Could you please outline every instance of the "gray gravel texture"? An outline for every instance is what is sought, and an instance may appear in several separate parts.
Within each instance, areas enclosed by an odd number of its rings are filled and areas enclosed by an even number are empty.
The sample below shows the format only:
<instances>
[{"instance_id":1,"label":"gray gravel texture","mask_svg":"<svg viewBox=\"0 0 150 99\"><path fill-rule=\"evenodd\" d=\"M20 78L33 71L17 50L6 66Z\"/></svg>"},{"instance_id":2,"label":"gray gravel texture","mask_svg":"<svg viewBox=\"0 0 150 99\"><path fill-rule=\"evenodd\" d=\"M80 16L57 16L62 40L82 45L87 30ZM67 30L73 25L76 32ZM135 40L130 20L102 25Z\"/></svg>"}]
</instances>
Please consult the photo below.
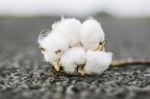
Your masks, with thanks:
<instances>
[{"instance_id":1,"label":"gray gravel texture","mask_svg":"<svg viewBox=\"0 0 150 99\"><path fill-rule=\"evenodd\" d=\"M40 31L47 28L51 28L52 23L60 18L48 17L44 17L42 18L0 18L0 99L150 99L150 66L127 66L120 68L110 68L101 75L99 76L87 76L83 77L66 75L57 75L50 71L50 66L44 62L36 41L37 38ZM110 51L114 53L114 59L126 58L131 57L138 59L143 58L150 58L150 21L149 19L128 19L106 18L97 16L96 19L101 22L103 28L106 33L106 40L107 51ZM85 19L81 19L82 21Z\"/></svg>"}]
</instances>

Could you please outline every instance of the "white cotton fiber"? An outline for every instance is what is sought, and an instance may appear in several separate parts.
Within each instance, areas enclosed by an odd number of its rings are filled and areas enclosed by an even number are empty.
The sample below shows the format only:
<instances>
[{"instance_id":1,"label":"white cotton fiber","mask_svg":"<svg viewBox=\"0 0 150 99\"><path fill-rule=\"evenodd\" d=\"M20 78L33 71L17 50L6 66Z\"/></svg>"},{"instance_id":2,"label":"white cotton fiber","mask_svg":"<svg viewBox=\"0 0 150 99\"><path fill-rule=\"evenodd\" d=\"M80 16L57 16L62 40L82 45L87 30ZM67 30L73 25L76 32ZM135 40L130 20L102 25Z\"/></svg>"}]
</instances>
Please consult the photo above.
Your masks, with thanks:
<instances>
[{"instance_id":1,"label":"white cotton fiber","mask_svg":"<svg viewBox=\"0 0 150 99\"><path fill-rule=\"evenodd\" d=\"M112 61L112 55L114 55L110 52L106 52L92 51L88 50L90 51L87 51L86 58L86 64L84 68L85 74L89 74L90 75L95 74L99 75L97 74L102 74L107 68L108 70L108 68Z\"/></svg>"},{"instance_id":2,"label":"white cotton fiber","mask_svg":"<svg viewBox=\"0 0 150 99\"><path fill-rule=\"evenodd\" d=\"M86 50L96 50L96 49L98 46L100 42L104 42L105 38L105 35L101 26L98 22L97 20L93 19L89 19L85 21L84 21L81 27L80 37L81 41L81 42L83 46Z\"/></svg>"},{"instance_id":3,"label":"white cotton fiber","mask_svg":"<svg viewBox=\"0 0 150 99\"><path fill-rule=\"evenodd\" d=\"M38 42L43 51L42 52L43 55L45 60L46 61L53 64L54 67L58 72L60 68L60 64L62 66L65 73L72 74L80 74L84 73L90 75L96 74L97 75L101 74L108 68L112 61L112 53L110 52L103 52L102 50L98 50L105 45L101 46L103 45L100 46L100 42L104 44L105 39L105 35L101 26L98 22L98 21L94 19L90 19L86 20L81 25L80 21L74 18L68 18L66 19L62 19L52 25L52 30L45 30L39 35ZM83 66L84 64L84 67L79 69L78 67Z\"/></svg>"},{"instance_id":4,"label":"white cotton fiber","mask_svg":"<svg viewBox=\"0 0 150 99\"><path fill-rule=\"evenodd\" d=\"M69 45L72 47L82 46L80 44L80 40L79 36L81 24L80 21L74 18L69 18L67 19L62 19L62 20L57 22L52 25L52 33L54 33L58 35L62 36L69 40Z\"/></svg>"},{"instance_id":5,"label":"white cotton fiber","mask_svg":"<svg viewBox=\"0 0 150 99\"><path fill-rule=\"evenodd\" d=\"M63 52L67 51L69 48L69 44L68 39L67 41L64 37L56 35L50 34L48 35L44 38L38 41L39 44L41 48L45 49L45 51L41 53L45 56L44 57L45 61L50 62L58 61L60 58ZM58 50L62 51L58 54L56 54L56 50L57 52Z\"/></svg>"},{"instance_id":6,"label":"white cotton fiber","mask_svg":"<svg viewBox=\"0 0 150 99\"><path fill-rule=\"evenodd\" d=\"M60 61L62 66L63 66L65 72L70 74L74 74L77 68L77 66L85 64L85 56L86 58L85 54L86 56L85 50L81 47L75 47L68 50L68 51L63 54Z\"/></svg>"}]
</instances>

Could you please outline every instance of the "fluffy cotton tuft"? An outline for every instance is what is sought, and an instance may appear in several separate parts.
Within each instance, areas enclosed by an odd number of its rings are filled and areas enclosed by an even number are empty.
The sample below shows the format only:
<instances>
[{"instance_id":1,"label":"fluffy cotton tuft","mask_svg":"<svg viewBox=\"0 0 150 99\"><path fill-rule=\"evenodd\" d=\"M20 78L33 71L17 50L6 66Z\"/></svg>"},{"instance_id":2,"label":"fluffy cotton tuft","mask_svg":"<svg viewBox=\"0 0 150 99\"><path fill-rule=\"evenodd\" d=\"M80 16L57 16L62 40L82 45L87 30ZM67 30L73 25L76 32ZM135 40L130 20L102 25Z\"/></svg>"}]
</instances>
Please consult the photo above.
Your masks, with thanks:
<instances>
[{"instance_id":1,"label":"fluffy cotton tuft","mask_svg":"<svg viewBox=\"0 0 150 99\"><path fill-rule=\"evenodd\" d=\"M108 68L112 61L112 55L114 55L110 52L106 52L92 51L88 50L90 51L87 51L86 58L86 64L84 68L85 74L90 74L88 75L95 74L102 74L107 68L108 70Z\"/></svg>"},{"instance_id":2,"label":"fluffy cotton tuft","mask_svg":"<svg viewBox=\"0 0 150 99\"><path fill-rule=\"evenodd\" d=\"M108 68L112 61L112 53L110 52L100 52L105 50L99 50L102 45L100 47L100 45L105 39L105 35L100 24L94 19L89 19L85 21L84 21L82 25L77 19L71 18L67 18L69 19L62 19L52 25L52 30L45 30L39 35L38 42L41 48L45 61L52 63L56 71L59 71L61 65L64 69L64 73L65 72L69 74L90 74L88 75L96 74L100 74L102 73Z\"/></svg>"},{"instance_id":3,"label":"fluffy cotton tuft","mask_svg":"<svg viewBox=\"0 0 150 99\"><path fill-rule=\"evenodd\" d=\"M68 40L69 40L69 44L71 47L75 47L80 46L80 40L79 36L81 24L80 21L74 18L69 18L67 19L61 19L61 21L59 21L53 24L52 27L52 33L54 33L58 35L62 36Z\"/></svg>"},{"instance_id":4,"label":"fluffy cotton tuft","mask_svg":"<svg viewBox=\"0 0 150 99\"><path fill-rule=\"evenodd\" d=\"M70 74L74 74L77 68L77 66L85 64L86 53L84 49L81 47L75 47L68 50L68 51L63 54L60 61L62 66L63 66L65 72Z\"/></svg>"},{"instance_id":5,"label":"fluffy cotton tuft","mask_svg":"<svg viewBox=\"0 0 150 99\"><path fill-rule=\"evenodd\" d=\"M56 35L50 34L49 33L46 37L40 40L38 40L38 42L41 48L45 50L46 51L42 51L42 53L44 57L45 61L49 62L53 62L58 61L63 53L69 49L69 41L64 38L64 37ZM58 51L59 49L60 53L56 53L56 51Z\"/></svg>"},{"instance_id":6,"label":"fluffy cotton tuft","mask_svg":"<svg viewBox=\"0 0 150 99\"><path fill-rule=\"evenodd\" d=\"M83 46L86 50L96 50L96 49L98 46L100 42L104 42L105 38L105 35L101 26L98 22L97 20L93 19L89 19L85 21L84 21L81 27L80 38L81 38L81 42Z\"/></svg>"},{"instance_id":7,"label":"fluffy cotton tuft","mask_svg":"<svg viewBox=\"0 0 150 99\"><path fill-rule=\"evenodd\" d=\"M37 40L40 45L40 43L41 41L50 34L50 30L49 29L45 29L41 31L39 35L38 40Z\"/></svg>"}]
</instances>

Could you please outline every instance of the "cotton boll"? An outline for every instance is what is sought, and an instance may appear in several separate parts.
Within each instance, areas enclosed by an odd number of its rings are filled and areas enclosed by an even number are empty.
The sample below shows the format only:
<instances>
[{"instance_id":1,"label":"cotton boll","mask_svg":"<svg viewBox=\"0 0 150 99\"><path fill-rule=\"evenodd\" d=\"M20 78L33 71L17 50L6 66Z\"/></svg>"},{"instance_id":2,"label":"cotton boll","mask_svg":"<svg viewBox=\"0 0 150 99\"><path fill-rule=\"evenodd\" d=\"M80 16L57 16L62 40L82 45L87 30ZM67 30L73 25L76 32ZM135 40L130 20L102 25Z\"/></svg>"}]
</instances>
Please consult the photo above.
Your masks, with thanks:
<instances>
[{"instance_id":1,"label":"cotton boll","mask_svg":"<svg viewBox=\"0 0 150 99\"><path fill-rule=\"evenodd\" d=\"M48 34L47 36L42 39L38 40L38 42L42 50L42 53L44 57L45 61L50 62L50 63L58 61L63 53L69 49L69 41L64 38L64 37L56 35Z\"/></svg>"},{"instance_id":2,"label":"cotton boll","mask_svg":"<svg viewBox=\"0 0 150 99\"><path fill-rule=\"evenodd\" d=\"M81 27L80 38L81 38L81 42L83 46L86 50L96 50L99 46L99 45L102 41L103 43L105 39L105 35L101 26L98 22L97 20L93 19L89 19L85 21L84 21Z\"/></svg>"},{"instance_id":3,"label":"cotton boll","mask_svg":"<svg viewBox=\"0 0 150 99\"><path fill-rule=\"evenodd\" d=\"M74 47L81 46L80 41L79 35L80 31L81 24L80 21L74 18L69 18L67 19L61 19L61 21L59 21L53 24L52 27L52 33L54 33L58 35L62 36L69 40L69 45L70 47Z\"/></svg>"},{"instance_id":4,"label":"cotton boll","mask_svg":"<svg viewBox=\"0 0 150 99\"><path fill-rule=\"evenodd\" d=\"M78 66L85 64L85 60L86 54L85 50L81 47L75 47L68 50L68 51L63 54L60 61L61 65L62 67L63 65L64 71L65 72L71 74L75 74L77 67Z\"/></svg>"},{"instance_id":5,"label":"cotton boll","mask_svg":"<svg viewBox=\"0 0 150 99\"><path fill-rule=\"evenodd\" d=\"M88 50L90 51L87 51L86 58L86 64L84 68L85 75L86 74L90 74L88 75L97 74L101 74L108 68L112 61L112 55L114 55L110 52L106 52L92 51Z\"/></svg>"}]
</instances>

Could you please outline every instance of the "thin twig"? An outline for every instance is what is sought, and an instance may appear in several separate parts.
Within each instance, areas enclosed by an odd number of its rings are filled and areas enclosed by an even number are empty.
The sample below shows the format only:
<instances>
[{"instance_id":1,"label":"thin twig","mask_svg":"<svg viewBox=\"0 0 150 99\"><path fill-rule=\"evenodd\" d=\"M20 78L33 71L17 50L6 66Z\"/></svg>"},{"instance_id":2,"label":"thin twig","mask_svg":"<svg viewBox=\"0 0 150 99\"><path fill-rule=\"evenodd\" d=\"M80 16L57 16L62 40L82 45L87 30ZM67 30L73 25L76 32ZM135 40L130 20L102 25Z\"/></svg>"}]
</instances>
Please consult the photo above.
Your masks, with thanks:
<instances>
[{"instance_id":1,"label":"thin twig","mask_svg":"<svg viewBox=\"0 0 150 99\"><path fill-rule=\"evenodd\" d=\"M127 59L115 60L112 61L111 66L112 67L118 67L132 65L150 65L150 60L143 59L139 60L135 60L131 58Z\"/></svg>"}]
</instances>

